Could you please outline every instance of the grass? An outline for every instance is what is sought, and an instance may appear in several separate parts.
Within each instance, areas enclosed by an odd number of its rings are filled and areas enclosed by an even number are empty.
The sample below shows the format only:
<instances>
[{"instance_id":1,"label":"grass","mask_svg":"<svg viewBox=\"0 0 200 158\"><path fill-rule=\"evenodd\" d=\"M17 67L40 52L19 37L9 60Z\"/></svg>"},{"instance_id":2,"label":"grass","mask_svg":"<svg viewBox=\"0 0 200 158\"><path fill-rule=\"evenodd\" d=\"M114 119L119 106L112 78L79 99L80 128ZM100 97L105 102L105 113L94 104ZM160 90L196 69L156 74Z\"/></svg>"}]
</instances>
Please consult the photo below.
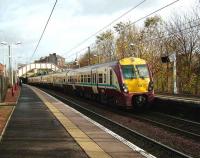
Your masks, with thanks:
<instances>
[{"instance_id":1,"label":"grass","mask_svg":"<svg viewBox=\"0 0 200 158\"><path fill-rule=\"evenodd\" d=\"M0 136L6 123L8 119L13 108L13 106L0 106Z\"/></svg>"}]
</instances>

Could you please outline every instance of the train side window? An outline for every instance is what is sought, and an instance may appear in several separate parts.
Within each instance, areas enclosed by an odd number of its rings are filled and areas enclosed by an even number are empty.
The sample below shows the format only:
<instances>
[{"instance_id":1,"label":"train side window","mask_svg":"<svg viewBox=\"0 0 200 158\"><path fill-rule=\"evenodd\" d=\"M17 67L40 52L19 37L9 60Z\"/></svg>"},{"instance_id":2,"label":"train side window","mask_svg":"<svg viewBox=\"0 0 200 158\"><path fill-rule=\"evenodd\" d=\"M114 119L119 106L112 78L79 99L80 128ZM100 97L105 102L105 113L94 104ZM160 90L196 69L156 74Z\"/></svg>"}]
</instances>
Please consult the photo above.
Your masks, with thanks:
<instances>
[{"instance_id":1,"label":"train side window","mask_svg":"<svg viewBox=\"0 0 200 158\"><path fill-rule=\"evenodd\" d=\"M98 83L103 83L103 74L99 74L98 77Z\"/></svg>"},{"instance_id":2,"label":"train side window","mask_svg":"<svg viewBox=\"0 0 200 158\"><path fill-rule=\"evenodd\" d=\"M84 82L87 82L87 75L84 75Z\"/></svg>"},{"instance_id":3,"label":"train side window","mask_svg":"<svg viewBox=\"0 0 200 158\"><path fill-rule=\"evenodd\" d=\"M83 75L81 75L81 83L83 83Z\"/></svg>"},{"instance_id":4,"label":"train side window","mask_svg":"<svg viewBox=\"0 0 200 158\"><path fill-rule=\"evenodd\" d=\"M92 82L91 81L91 77L92 76L88 75L88 83Z\"/></svg>"},{"instance_id":5,"label":"train side window","mask_svg":"<svg viewBox=\"0 0 200 158\"><path fill-rule=\"evenodd\" d=\"M112 70L110 70L110 85L114 84L113 83L112 80L113 82Z\"/></svg>"},{"instance_id":6,"label":"train side window","mask_svg":"<svg viewBox=\"0 0 200 158\"><path fill-rule=\"evenodd\" d=\"M106 83L106 74L104 74L104 83Z\"/></svg>"}]
</instances>

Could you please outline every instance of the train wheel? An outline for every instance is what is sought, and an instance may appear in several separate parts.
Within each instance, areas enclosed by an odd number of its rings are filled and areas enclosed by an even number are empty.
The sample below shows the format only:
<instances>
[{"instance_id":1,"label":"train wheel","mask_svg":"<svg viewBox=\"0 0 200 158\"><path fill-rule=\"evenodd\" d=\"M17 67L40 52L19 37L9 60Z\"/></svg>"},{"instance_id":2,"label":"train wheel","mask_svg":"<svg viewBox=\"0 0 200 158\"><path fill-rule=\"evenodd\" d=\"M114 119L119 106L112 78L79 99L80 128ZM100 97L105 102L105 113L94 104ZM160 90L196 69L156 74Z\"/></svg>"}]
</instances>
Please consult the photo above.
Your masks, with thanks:
<instances>
[{"instance_id":1,"label":"train wheel","mask_svg":"<svg viewBox=\"0 0 200 158\"><path fill-rule=\"evenodd\" d=\"M134 96L133 99L133 106L134 106L138 109L144 108L145 107L147 102L147 98L146 97L142 95L137 95L139 96Z\"/></svg>"}]
</instances>

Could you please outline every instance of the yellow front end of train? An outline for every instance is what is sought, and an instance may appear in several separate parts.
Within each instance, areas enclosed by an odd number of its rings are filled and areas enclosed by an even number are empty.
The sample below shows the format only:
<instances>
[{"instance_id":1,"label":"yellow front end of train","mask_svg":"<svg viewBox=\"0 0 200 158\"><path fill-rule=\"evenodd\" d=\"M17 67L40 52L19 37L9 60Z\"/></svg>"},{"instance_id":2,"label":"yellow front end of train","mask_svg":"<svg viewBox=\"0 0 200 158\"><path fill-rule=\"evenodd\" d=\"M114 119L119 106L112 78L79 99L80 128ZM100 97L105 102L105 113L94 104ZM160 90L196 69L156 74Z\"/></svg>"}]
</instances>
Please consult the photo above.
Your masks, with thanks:
<instances>
[{"instance_id":1,"label":"yellow front end of train","mask_svg":"<svg viewBox=\"0 0 200 158\"><path fill-rule=\"evenodd\" d=\"M119 61L120 63L123 79L123 89L126 94L127 97L131 97L132 102L133 106L143 106L149 102L153 102L152 101L154 97L153 84L151 73L147 64L145 60L138 58L131 57L129 58L125 58Z\"/></svg>"}]
</instances>

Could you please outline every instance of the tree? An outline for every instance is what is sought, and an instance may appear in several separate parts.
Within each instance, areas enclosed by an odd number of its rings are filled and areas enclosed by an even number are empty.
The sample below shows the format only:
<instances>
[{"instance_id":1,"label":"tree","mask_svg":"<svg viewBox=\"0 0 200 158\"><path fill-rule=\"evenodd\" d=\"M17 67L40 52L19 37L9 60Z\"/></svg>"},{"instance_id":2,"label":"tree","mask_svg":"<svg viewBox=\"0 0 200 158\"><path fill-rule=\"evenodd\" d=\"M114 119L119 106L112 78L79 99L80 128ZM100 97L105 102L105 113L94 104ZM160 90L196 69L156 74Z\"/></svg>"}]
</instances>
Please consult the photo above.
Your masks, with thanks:
<instances>
[{"instance_id":1,"label":"tree","mask_svg":"<svg viewBox=\"0 0 200 158\"><path fill-rule=\"evenodd\" d=\"M114 26L115 31L118 33L118 37L116 41L116 54L118 59L120 59L129 56L133 56L138 57L139 55L137 54L139 54L137 50L138 50L138 43L137 43L139 35L138 29L133 25L129 22L125 23L120 22Z\"/></svg>"},{"instance_id":2,"label":"tree","mask_svg":"<svg viewBox=\"0 0 200 158\"><path fill-rule=\"evenodd\" d=\"M197 56L197 50L199 47L199 29L200 27L197 26L197 20L196 22L194 16L187 16L189 15L180 16L176 15L171 21L168 25L168 33L173 34L172 39L175 51L177 55L178 63L177 61L179 84L179 89L181 93L184 92L188 91L190 93L192 87L194 87L194 79L196 75L193 71L194 67L197 63L195 59Z\"/></svg>"},{"instance_id":3,"label":"tree","mask_svg":"<svg viewBox=\"0 0 200 158\"><path fill-rule=\"evenodd\" d=\"M98 56L101 56L101 61L104 62L111 61L113 60L114 50L114 36L112 31L111 30L107 30L96 37L96 41L97 49L98 52L97 53Z\"/></svg>"}]
</instances>

